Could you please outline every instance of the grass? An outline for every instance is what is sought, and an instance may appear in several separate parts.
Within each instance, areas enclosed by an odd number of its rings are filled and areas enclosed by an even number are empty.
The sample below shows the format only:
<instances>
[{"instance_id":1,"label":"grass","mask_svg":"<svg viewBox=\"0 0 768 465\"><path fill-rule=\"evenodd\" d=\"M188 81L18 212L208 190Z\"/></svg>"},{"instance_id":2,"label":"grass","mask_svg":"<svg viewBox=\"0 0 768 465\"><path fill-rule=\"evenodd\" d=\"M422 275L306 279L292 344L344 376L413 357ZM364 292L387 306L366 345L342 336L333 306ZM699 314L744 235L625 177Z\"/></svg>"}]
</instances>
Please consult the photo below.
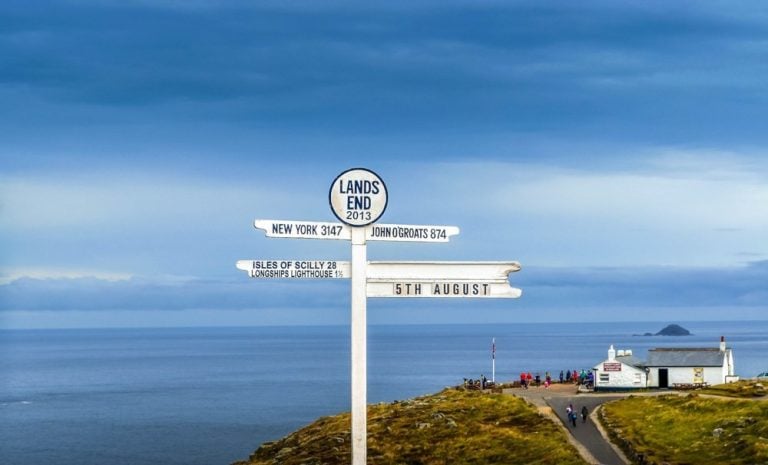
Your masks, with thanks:
<instances>
[{"instance_id":1,"label":"grass","mask_svg":"<svg viewBox=\"0 0 768 465\"><path fill-rule=\"evenodd\" d=\"M512 396L451 389L447 389L439 393L406 401L368 406L368 465L399 464L412 465L485 464L586 464L567 440L561 429L522 400ZM350 414L345 414L322 418L278 441L264 444L245 461L236 463L240 465L321 465L347 465L350 461Z\"/></svg>"},{"instance_id":2,"label":"grass","mask_svg":"<svg viewBox=\"0 0 768 465\"><path fill-rule=\"evenodd\" d=\"M765 384L754 380L741 380L740 382L724 384L708 387L697 392L705 394L709 394L739 398L753 398L766 396Z\"/></svg>"},{"instance_id":3,"label":"grass","mask_svg":"<svg viewBox=\"0 0 768 465\"><path fill-rule=\"evenodd\" d=\"M631 397L604 405L602 409L602 421L614 437L614 441L638 462L641 456L647 464L694 465L745 465L768 464L768 402L730 399L706 398L693 394L688 396L676 396Z\"/></svg>"}]
</instances>

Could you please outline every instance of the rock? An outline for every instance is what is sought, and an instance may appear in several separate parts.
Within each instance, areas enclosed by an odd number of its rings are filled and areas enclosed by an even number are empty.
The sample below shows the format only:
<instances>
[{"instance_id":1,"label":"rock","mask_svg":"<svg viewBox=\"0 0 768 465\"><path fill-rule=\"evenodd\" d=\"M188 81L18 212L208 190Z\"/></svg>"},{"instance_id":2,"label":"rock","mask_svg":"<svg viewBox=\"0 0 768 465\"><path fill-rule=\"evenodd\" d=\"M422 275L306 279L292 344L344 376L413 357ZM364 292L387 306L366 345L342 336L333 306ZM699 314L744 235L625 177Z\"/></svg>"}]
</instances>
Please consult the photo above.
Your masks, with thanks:
<instances>
[{"instance_id":1,"label":"rock","mask_svg":"<svg viewBox=\"0 0 768 465\"><path fill-rule=\"evenodd\" d=\"M656 335L667 336L686 336L692 334L688 330L676 324L670 324L664 328L660 331L656 333Z\"/></svg>"},{"instance_id":2,"label":"rock","mask_svg":"<svg viewBox=\"0 0 768 465\"><path fill-rule=\"evenodd\" d=\"M430 428L432 425L429 423L419 423L418 422L417 427L419 430Z\"/></svg>"},{"instance_id":3,"label":"rock","mask_svg":"<svg viewBox=\"0 0 768 465\"><path fill-rule=\"evenodd\" d=\"M285 447L278 452L275 457L278 461L282 458L288 455L290 455L294 453L294 448L290 447Z\"/></svg>"},{"instance_id":4,"label":"rock","mask_svg":"<svg viewBox=\"0 0 768 465\"><path fill-rule=\"evenodd\" d=\"M715 428L712 432L712 435L717 438L719 438L724 432L724 430L725 429L717 427L719 428Z\"/></svg>"}]
</instances>

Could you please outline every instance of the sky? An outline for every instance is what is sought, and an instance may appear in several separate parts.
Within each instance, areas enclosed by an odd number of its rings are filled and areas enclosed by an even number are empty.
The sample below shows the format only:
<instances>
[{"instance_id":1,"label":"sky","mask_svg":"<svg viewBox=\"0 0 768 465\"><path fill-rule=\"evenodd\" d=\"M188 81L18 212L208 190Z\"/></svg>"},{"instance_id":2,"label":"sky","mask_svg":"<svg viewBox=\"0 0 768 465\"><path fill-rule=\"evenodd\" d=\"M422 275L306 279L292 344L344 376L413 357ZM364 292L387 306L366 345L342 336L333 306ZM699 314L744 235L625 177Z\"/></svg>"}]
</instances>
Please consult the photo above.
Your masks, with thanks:
<instances>
[{"instance_id":1,"label":"sky","mask_svg":"<svg viewBox=\"0 0 768 465\"><path fill-rule=\"evenodd\" d=\"M267 238L253 227L254 218L335 222L326 197L332 180L349 167L367 167L386 181L390 201L381 223L458 225L462 232L447 244L369 243L369 260L517 260L523 267L509 281L524 291L521 299L368 299L370 324L487 323L602 321L762 320L768 318L768 5L762 2L469 1L369 2L115 0L25 1L5 0L0 11L0 328L30 328L348 324L350 308L349 281L255 281L234 267L238 259L350 259L348 242Z\"/></svg>"}]
</instances>

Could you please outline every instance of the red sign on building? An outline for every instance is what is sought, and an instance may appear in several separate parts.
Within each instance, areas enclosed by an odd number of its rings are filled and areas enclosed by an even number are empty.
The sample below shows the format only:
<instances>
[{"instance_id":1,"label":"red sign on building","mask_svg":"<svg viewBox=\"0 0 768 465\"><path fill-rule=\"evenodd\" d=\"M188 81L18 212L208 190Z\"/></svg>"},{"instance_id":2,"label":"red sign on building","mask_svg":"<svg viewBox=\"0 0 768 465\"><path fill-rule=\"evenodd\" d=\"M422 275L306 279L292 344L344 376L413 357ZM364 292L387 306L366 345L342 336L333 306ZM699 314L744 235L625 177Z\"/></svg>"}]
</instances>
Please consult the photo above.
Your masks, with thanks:
<instances>
[{"instance_id":1,"label":"red sign on building","mask_svg":"<svg viewBox=\"0 0 768 465\"><path fill-rule=\"evenodd\" d=\"M614 372L621 371L621 363L617 362L604 362L603 371L610 372Z\"/></svg>"}]
</instances>

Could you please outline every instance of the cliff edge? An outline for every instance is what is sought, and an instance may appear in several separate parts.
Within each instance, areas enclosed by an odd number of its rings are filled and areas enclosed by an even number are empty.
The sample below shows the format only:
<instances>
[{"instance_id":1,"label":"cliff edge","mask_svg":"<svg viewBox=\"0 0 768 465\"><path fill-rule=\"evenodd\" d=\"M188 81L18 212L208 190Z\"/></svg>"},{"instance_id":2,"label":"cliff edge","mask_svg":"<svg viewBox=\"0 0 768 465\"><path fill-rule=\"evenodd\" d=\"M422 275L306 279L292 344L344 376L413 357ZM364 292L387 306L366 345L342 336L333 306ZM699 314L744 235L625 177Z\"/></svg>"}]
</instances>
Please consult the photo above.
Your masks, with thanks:
<instances>
[{"instance_id":1,"label":"cliff edge","mask_svg":"<svg viewBox=\"0 0 768 465\"><path fill-rule=\"evenodd\" d=\"M452 388L435 394L404 401L368 406L368 464L443 464L474 463L493 464L508 463L567 464L586 464L564 436L564 432L523 400L509 395L488 393ZM320 418L313 423L279 440L263 444L247 460L236 462L232 465L347 465L350 460L350 413Z\"/></svg>"}]
</instances>

